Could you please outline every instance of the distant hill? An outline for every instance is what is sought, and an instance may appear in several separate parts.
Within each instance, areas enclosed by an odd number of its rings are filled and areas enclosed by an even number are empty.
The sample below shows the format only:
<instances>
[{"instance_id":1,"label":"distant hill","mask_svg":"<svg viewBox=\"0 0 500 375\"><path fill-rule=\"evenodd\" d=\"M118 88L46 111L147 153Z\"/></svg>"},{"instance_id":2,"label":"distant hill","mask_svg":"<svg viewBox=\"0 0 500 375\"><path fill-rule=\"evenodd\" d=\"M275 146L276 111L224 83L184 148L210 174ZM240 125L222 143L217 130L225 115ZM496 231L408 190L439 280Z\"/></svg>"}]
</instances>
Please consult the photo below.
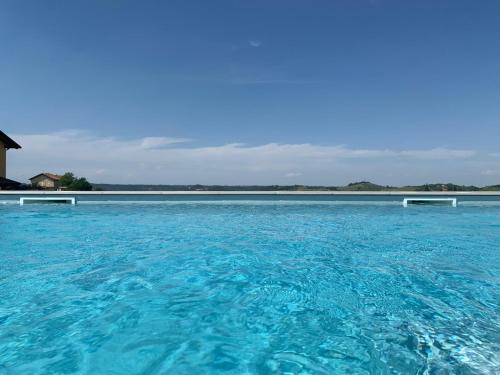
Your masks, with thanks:
<instances>
[{"instance_id":1,"label":"distant hill","mask_svg":"<svg viewBox=\"0 0 500 375\"><path fill-rule=\"evenodd\" d=\"M500 191L500 185L491 185L493 186L488 186L481 188L481 191Z\"/></svg>"},{"instance_id":2,"label":"distant hill","mask_svg":"<svg viewBox=\"0 0 500 375\"><path fill-rule=\"evenodd\" d=\"M481 190L481 189L475 186L471 186L457 185L451 183L447 183L445 184L426 184L418 186L416 186L408 187L416 191L477 191Z\"/></svg>"},{"instance_id":3,"label":"distant hill","mask_svg":"<svg viewBox=\"0 0 500 375\"><path fill-rule=\"evenodd\" d=\"M362 181L349 184L345 186L319 186L297 185L202 185L198 184L194 185L164 185L128 184L92 184L94 190L109 191L368 191L420 191L424 192L461 191L500 191L500 185L495 185L483 187L460 185L449 183L437 183L412 186L395 187L393 186L385 186L366 181Z\"/></svg>"},{"instance_id":4,"label":"distant hill","mask_svg":"<svg viewBox=\"0 0 500 375\"><path fill-rule=\"evenodd\" d=\"M375 184L370 182L364 181L360 182L351 183L344 187L339 187L338 190L347 191L377 191L393 190L397 189L389 186L383 186Z\"/></svg>"},{"instance_id":5,"label":"distant hill","mask_svg":"<svg viewBox=\"0 0 500 375\"><path fill-rule=\"evenodd\" d=\"M209 185L141 185L135 184L131 185L125 184L93 184L94 190L115 191L291 191L314 190L324 191L337 190L337 187L314 186L292 185Z\"/></svg>"}]
</instances>

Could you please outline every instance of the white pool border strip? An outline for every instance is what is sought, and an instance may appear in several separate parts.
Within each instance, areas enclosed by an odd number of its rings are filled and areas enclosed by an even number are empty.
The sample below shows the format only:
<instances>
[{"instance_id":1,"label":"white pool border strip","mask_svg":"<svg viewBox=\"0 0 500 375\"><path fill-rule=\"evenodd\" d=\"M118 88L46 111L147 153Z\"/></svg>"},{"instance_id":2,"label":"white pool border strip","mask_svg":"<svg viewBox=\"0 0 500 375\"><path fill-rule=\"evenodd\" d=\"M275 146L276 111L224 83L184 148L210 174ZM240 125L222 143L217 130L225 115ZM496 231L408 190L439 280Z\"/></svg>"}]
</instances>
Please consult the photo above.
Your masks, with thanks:
<instances>
[{"instance_id":1,"label":"white pool border strip","mask_svg":"<svg viewBox=\"0 0 500 375\"><path fill-rule=\"evenodd\" d=\"M437 202L435 203L442 202L450 202L453 207L457 207L457 199L455 198L437 198L417 197L412 197L410 198L404 198L403 201L403 207L408 207L408 204L414 202L431 202L429 203Z\"/></svg>"},{"instance_id":2,"label":"white pool border strip","mask_svg":"<svg viewBox=\"0 0 500 375\"><path fill-rule=\"evenodd\" d=\"M22 207L23 206L25 202L29 202L30 201L35 203L38 202L50 201L51 202L59 202L57 201L64 202L68 202L72 205L76 205L76 198L74 197L20 197L19 199L19 203Z\"/></svg>"},{"instance_id":3,"label":"white pool border strip","mask_svg":"<svg viewBox=\"0 0 500 375\"><path fill-rule=\"evenodd\" d=\"M39 191L35 190L21 191L5 191L0 191L0 196L5 195L39 195L62 196L75 195L98 196L129 195L295 195L299 195L352 196L406 196L410 197L423 196L446 196L450 197L463 196L500 196L500 191L484 191L476 192L472 191L462 192L456 192L452 191L446 192L429 192L407 191L378 191L374 192L356 191L286 191L282 190L278 191Z\"/></svg>"}]
</instances>

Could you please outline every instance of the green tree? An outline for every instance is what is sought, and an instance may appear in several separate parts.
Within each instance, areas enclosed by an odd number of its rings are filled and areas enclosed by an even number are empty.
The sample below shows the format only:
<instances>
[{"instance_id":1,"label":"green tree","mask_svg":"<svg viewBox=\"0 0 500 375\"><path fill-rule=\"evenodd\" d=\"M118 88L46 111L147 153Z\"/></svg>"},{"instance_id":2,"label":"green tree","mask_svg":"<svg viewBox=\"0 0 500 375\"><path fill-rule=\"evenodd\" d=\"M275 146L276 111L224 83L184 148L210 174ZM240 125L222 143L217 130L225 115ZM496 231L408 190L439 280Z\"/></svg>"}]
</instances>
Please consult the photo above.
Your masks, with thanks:
<instances>
[{"instance_id":1,"label":"green tree","mask_svg":"<svg viewBox=\"0 0 500 375\"><path fill-rule=\"evenodd\" d=\"M61 176L60 180L61 186L68 188L75 180L75 176L74 174L70 172L66 172L65 174Z\"/></svg>"},{"instance_id":2,"label":"green tree","mask_svg":"<svg viewBox=\"0 0 500 375\"><path fill-rule=\"evenodd\" d=\"M73 172L66 172L60 179L61 186L62 186L69 190L76 191L92 191L92 186L85 177L80 177L75 176Z\"/></svg>"},{"instance_id":3,"label":"green tree","mask_svg":"<svg viewBox=\"0 0 500 375\"><path fill-rule=\"evenodd\" d=\"M87 180L84 176L80 178L75 178L71 184L68 187L69 190L78 191L90 191L92 190L92 186Z\"/></svg>"}]
</instances>

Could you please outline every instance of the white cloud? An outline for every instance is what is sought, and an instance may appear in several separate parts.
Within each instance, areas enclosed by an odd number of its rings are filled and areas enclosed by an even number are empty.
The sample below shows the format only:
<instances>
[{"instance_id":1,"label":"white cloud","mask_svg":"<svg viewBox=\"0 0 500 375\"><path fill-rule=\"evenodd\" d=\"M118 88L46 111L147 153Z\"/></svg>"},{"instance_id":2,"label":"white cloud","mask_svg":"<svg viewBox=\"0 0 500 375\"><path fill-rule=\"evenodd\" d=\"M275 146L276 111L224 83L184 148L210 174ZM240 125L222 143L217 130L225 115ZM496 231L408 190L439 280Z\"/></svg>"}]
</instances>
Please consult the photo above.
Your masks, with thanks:
<instances>
[{"instance_id":1,"label":"white cloud","mask_svg":"<svg viewBox=\"0 0 500 375\"><path fill-rule=\"evenodd\" d=\"M258 48L259 47L263 44L262 43L260 40L249 40L249 45L252 47Z\"/></svg>"},{"instance_id":2,"label":"white cloud","mask_svg":"<svg viewBox=\"0 0 500 375\"><path fill-rule=\"evenodd\" d=\"M456 159L461 159L470 158L477 154L472 150L452 150L445 148L433 148L435 149L427 150L405 151L401 152L401 155L413 157L421 159L433 160Z\"/></svg>"},{"instance_id":3,"label":"white cloud","mask_svg":"<svg viewBox=\"0 0 500 375\"><path fill-rule=\"evenodd\" d=\"M486 176L500 176L500 169L496 170L492 169L482 170L482 174Z\"/></svg>"},{"instance_id":4,"label":"white cloud","mask_svg":"<svg viewBox=\"0 0 500 375\"><path fill-rule=\"evenodd\" d=\"M186 142L190 141L189 139L179 138L157 137L147 137L142 139L140 144L141 148L148 149L163 148L163 147L172 145L178 143Z\"/></svg>"},{"instance_id":5,"label":"white cloud","mask_svg":"<svg viewBox=\"0 0 500 375\"><path fill-rule=\"evenodd\" d=\"M152 137L133 139L122 139L114 137L102 137L76 129L54 133L12 135L24 148L9 151L9 177L23 181L42 171L58 173L69 171L85 176L94 182L127 183L188 184L196 183L215 184L272 184L289 183L291 177L301 177L301 183L333 185L360 180L369 180L385 184L401 184L437 181L452 181L462 183L482 183L481 179L495 178L480 172L491 168L474 150L460 150L445 148L436 148L425 150L359 149L340 145L290 144L270 143L251 146L238 143L211 146L195 147L182 138Z\"/></svg>"}]
</instances>

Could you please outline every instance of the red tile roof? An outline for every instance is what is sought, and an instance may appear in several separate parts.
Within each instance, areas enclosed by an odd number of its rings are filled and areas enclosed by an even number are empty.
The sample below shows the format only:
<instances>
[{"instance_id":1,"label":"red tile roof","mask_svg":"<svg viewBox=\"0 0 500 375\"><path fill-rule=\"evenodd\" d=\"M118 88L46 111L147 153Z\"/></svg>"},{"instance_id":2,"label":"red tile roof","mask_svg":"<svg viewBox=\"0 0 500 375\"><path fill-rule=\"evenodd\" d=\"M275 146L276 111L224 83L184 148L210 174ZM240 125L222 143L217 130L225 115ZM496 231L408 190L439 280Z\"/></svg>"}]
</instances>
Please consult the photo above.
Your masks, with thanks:
<instances>
[{"instance_id":1,"label":"red tile roof","mask_svg":"<svg viewBox=\"0 0 500 375\"><path fill-rule=\"evenodd\" d=\"M61 178L61 176L54 174L44 172L30 178L30 180L32 180L38 177L43 175L52 180L57 181Z\"/></svg>"}]
</instances>

